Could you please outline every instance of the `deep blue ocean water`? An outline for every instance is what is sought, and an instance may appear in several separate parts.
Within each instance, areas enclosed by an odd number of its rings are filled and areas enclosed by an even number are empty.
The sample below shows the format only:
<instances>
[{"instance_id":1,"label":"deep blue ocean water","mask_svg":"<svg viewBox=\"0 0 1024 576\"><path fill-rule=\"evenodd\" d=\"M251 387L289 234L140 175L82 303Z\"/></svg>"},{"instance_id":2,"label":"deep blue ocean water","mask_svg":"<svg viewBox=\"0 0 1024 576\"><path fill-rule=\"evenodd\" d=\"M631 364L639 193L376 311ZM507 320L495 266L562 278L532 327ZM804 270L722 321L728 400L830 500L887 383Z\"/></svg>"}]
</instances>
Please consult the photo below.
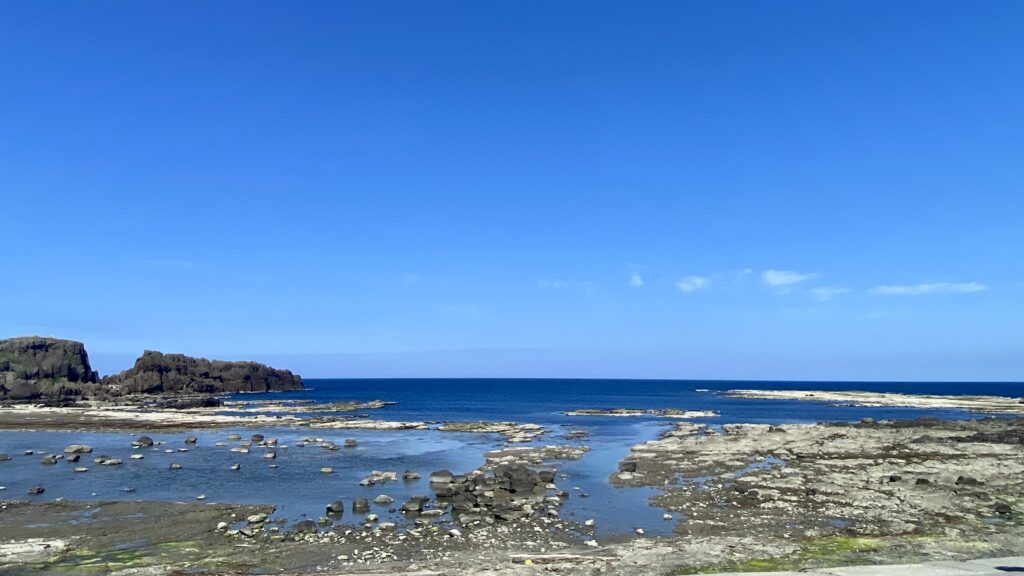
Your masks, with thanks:
<instances>
[{"instance_id":1,"label":"deep blue ocean water","mask_svg":"<svg viewBox=\"0 0 1024 576\"><path fill-rule=\"evenodd\" d=\"M0 463L0 498L25 498L28 487L39 484L47 488L40 500L60 498L94 500L125 499L192 501L202 493L208 502L267 503L278 505L277 516L290 520L321 515L328 502L387 494L400 501L414 494L430 494L426 480L362 487L357 482L374 470L404 471L407 467L426 474L445 467L459 474L483 464L483 452L505 444L500 436L429 431L359 431L280 428L262 430L246 429L201 431L197 446L185 446L183 433L153 433L151 437L166 444L142 451L130 448L131 436L123 433L29 432L0 432L0 452L15 455L13 460ZM721 396L717 391L736 388L876 391L883 392L1024 396L1024 383L882 383L467 379L345 380L310 379L305 391L237 396L236 400L310 400L317 403L376 399L398 402L393 406L362 412L369 418L408 421L508 421L540 423L550 431L537 444L580 443L593 449L580 460L554 463L569 478L556 482L572 494L561 515L578 521L595 517L598 537L628 533L640 526L650 535L669 533L675 523L662 520L662 511L646 504L654 489L613 487L606 481L631 446L654 438L678 421L648 417L567 417L563 411L584 408L669 408L719 411L719 417L696 420L714 425L729 423L789 423L857 420L864 417L896 419L935 416L945 418L974 418L982 415L956 410L933 410L839 406L806 401L734 399ZM258 431L280 440L276 460L266 460L260 448L242 456L216 445L234 431L246 438ZM58 453L70 443L89 443L96 450L80 462L91 470L75 474L68 462L46 467L38 462L45 453ZM358 448L330 451L315 447L298 448L295 442L310 435L341 443L348 438L358 440ZM117 467L97 466L91 459L102 453L125 461ZM569 430L587 430L591 437L570 442L563 437ZM401 516L375 505L373 512L393 521ZM359 522L363 518L346 512L345 522ZM183 465L181 470L168 470L171 461ZM325 465L335 469L330 475L319 473ZM144 460L129 460L132 453L144 454ZM230 471L232 463L240 463L241 471ZM134 492L122 492L124 486L134 487Z\"/></svg>"}]
</instances>

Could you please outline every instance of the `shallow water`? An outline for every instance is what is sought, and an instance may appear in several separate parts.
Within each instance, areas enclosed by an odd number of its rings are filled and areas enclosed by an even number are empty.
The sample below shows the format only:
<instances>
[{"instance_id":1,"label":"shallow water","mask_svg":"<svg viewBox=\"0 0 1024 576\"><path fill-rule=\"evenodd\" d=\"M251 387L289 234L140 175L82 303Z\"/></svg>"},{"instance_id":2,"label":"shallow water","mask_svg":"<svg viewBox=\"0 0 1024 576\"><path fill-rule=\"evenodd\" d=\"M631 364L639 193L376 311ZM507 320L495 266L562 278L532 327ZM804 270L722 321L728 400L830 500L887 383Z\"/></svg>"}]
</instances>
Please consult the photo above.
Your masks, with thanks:
<instances>
[{"instance_id":1,"label":"shallow water","mask_svg":"<svg viewBox=\"0 0 1024 576\"><path fill-rule=\"evenodd\" d=\"M208 502L267 503L278 506L276 516L294 520L306 515L315 518L323 514L327 503L342 498L348 507L341 521L357 523L363 517L351 514L351 499L388 494L396 499L395 506L414 494L431 494L425 478L431 471L444 468L460 474L483 464L483 453L505 444L498 435L411 430L401 431L317 430L288 428L260 429L197 431L198 445L184 445L185 433L155 433L147 435L166 444L139 450L131 449L131 435L122 433L0 432L0 450L15 458L0 464L0 498L25 498L29 486L44 485L46 493L28 498L94 500L122 499L192 501L202 493ZM785 423L919 417L966 418L979 416L962 411L838 406L803 401L732 399L716 394L715 389L756 387L909 392L1023 395L1021 384L975 384L963 385L811 383L734 383L650 381L425 380L309 380L307 391L241 396L237 399L311 400L318 403L379 399L399 402L394 406L364 412L371 418L387 420L430 421L508 420L542 424L550 431L535 444L583 444L593 449L580 460L553 463L568 479L556 479L559 487L571 493L561 515L572 520L596 519L598 536L630 533L639 526L651 535L670 533L675 523L662 520L663 511L647 504L655 489L613 487L606 481L632 445L654 438L677 421L650 417L567 417L560 412L582 408L670 408L719 411L720 416L698 420L715 426L733 422ZM226 439L234 431L247 440L256 431L279 440L275 461L263 458L264 449L252 448L249 454L231 453L228 448L240 444ZM357 482L374 470L403 472L406 468L421 472L422 480L363 487ZM63 462L50 466L39 463L45 453L58 453L71 443L87 443L95 449L77 464ZM358 447L330 451L311 445L300 449L295 442L313 435L342 444L345 439L356 439ZM92 459L102 454L123 460L120 466L99 466ZM399 515L372 503L372 511L385 520L399 520ZM586 430L590 438L568 441L563 437L569 430ZM88 466L89 472L73 473L74 466ZM319 473L324 465L334 468L332 475ZM181 470L168 470L171 461L183 465ZM132 453L144 454L144 460L130 460ZM239 471L229 470L233 462L242 465Z\"/></svg>"}]
</instances>

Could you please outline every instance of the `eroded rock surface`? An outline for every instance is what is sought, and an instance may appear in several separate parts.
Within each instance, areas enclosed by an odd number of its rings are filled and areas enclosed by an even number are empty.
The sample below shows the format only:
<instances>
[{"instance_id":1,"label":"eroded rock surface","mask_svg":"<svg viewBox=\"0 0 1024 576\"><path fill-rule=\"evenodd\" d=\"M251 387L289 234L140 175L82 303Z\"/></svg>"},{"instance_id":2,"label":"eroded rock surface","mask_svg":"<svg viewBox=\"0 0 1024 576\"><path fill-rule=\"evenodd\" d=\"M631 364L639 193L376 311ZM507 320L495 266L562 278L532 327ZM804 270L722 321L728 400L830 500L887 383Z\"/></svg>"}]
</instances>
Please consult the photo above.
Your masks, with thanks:
<instances>
[{"instance_id":1,"label":"eroded rock surface","mask_svg":"<svg viewBox=\"0 0 1024 576\"><path fill-rule=\"evenodd\" d=\"M97 374L91 367L84 345L80 342L42 337L31 336L0 340L0 400L16 401L78 397L94 388L99 379Z\"/></svg>"},{"instance_id":2,"label":"eroded rock surface","mask_svg":"<svg viewBox=\"0 0 1024 576\"><path fill-rule=\"evenodd\" d=\"M276 369L254 362L232 362L191 357L180 354L165 354L153 351L145 351L135 364L133 368L103 379L104 385L122 394L187 393L213 394L218 393L278 391L303 389L302 379L289 371Z\"/></svg>"},{"instance_id":3,"label":"eroded rock surface","mask_svg":"<svg viewBox=\"0 0 1024 576\"><path fill-rule=\"evenodd\" d=\"M971 532L994 530L1007 521L1015 523L1024 509L1024 419L992 419L969 421L924 420L775 426L750 424L725 425L720 432L702 425L681 424L658 440L635 446L610 479L614 484L660 486L665 493L652 499L652 503L688 517L676 530L686 534L715 535L735 534L792 537L815 537L825 535L883 535L926 534L948 530Z\"/></svg>"}]
</instances>

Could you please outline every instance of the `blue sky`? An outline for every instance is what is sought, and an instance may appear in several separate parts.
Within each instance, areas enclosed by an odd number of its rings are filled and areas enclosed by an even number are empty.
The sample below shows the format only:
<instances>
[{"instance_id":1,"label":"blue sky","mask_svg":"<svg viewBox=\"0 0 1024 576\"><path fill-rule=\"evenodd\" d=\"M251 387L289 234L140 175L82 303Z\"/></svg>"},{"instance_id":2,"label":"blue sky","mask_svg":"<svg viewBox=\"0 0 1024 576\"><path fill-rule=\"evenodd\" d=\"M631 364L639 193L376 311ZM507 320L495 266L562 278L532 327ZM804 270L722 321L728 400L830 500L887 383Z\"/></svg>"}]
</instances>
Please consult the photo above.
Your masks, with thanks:
<instances>
[{"instance_id":1,"label":"blue sky","mask_svg":"<svg viewBox=\"0 0 1024 576\"><path fill-rule=\"evenodd\" d=\"M256 358L314 376L507 376L796 379L1024 380L1024 2L722 2L653 3L547 2L5 2L0 7L0 187L5 259L0 269L0 335L42 334L84 340L102 373L125 369L144 348L226 358Z\"/></svg>"}]
</instances>

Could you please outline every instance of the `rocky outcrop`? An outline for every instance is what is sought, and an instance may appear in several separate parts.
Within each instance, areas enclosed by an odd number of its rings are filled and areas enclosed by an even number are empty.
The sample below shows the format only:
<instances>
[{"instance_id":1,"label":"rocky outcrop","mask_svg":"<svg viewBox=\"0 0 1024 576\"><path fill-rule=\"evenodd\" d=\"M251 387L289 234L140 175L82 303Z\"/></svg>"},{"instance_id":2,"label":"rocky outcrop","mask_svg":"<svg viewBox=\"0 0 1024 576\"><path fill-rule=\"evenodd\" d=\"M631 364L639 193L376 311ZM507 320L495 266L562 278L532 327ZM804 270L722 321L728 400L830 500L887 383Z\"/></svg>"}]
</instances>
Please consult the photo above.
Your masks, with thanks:
<instances>
[{"instance_id":1,"label":"rocky outcrop","mask_svg":"<svg viewBox=\"0 0 1024 576\"><path fill-rule=\"evenodd\" d=\"M103 379L102 384L113 392L121 394L191 393L208 394L242 392L259 392L303 389L301 378L286 370L279 370L254 362L232 362L190 357L180 354L165 354L153 351L145 351L133 368Z\"/></svg>"},{"instance_id":2,"label":"rocky outcrop","mask_svg":"<svg viewBox=\"0 0 1024 576\"><path fill-rule=\"evenodd\" d=\"M28 400L78 397L93 390L99 379L97 373L92 370L84 345L76 341L34 336L0 340L0 400Z\"/></svg>"},{"instance_id":3,"label":"rocky outcrop","mask_svg":"<svg viewBox=\"0 0 1024 576\"><path fill-rule=\"evenodd\" d=\"M176 396L184 394L203 395L239 392L259 392L303 389L300 377L286 370L279 370L254 362L228 362L147 351L138 359L132 369L101 379L91 366L84 346L81 342L34 336L0 340L0 402L30 402L63 403L84 399L106 399L136 395L166 394ZM219 403L203 397L184 399L179 397L163 401L171 404L157 407L186 408L215 406Z\"/></svg>"}]
</instances>

